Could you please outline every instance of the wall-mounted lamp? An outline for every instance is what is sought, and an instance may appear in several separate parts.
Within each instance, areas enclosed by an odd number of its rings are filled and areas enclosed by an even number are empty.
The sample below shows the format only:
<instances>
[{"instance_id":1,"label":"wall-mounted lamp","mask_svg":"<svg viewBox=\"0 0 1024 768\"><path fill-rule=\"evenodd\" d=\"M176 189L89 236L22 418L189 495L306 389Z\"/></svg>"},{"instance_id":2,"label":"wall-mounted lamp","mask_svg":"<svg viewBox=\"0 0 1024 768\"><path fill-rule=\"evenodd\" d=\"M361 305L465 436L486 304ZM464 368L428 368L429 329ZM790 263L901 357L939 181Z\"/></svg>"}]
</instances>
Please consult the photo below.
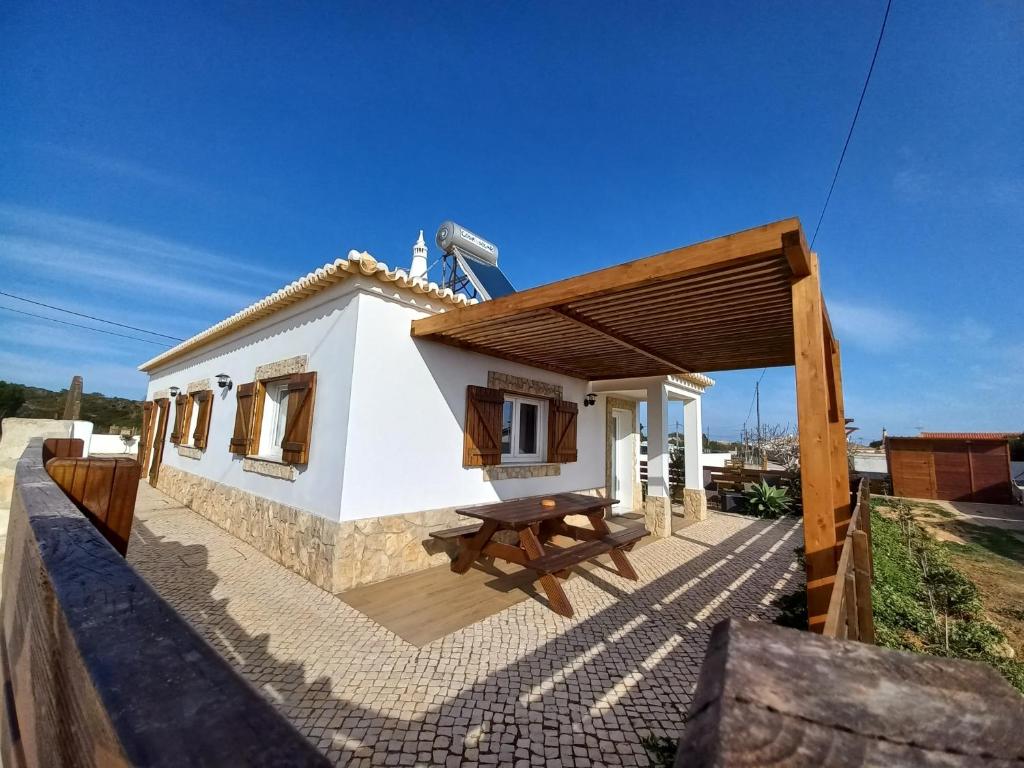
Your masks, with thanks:
<instances>
[{"instance_id":1,"label":"wall-mounted lamp","mask_svg":"<svg viewBox=\"0 0 1024 768\"><path fill-rule=\"evenodd\" d=\"M222 374L224 373L215 375L218 386L223 389L224 388L231 390L233 384L228 374Z\"/></svg>"},{"instance_id":2,"label":"wall-mounted lamp","mask_svg":"<svg viewBox=\"0 0 1024 768\"><path fill-rule=\"evenodd\" d=\"M596 404L596 394L590 393L584 396L583 403L584 407L592 406Z\"/></svg>"},{"instance_id":3,"label":"wall-mounted lamp","mask_svg":"<svg viewBox=\"0 0 1024 768\"><path fill-rule=\"evenodd\" d=\"M171 386L173 387L169 387L168 391L171 398L175 398L180 392L180 388L176 386Z\"/></svg>"}]
</instances>

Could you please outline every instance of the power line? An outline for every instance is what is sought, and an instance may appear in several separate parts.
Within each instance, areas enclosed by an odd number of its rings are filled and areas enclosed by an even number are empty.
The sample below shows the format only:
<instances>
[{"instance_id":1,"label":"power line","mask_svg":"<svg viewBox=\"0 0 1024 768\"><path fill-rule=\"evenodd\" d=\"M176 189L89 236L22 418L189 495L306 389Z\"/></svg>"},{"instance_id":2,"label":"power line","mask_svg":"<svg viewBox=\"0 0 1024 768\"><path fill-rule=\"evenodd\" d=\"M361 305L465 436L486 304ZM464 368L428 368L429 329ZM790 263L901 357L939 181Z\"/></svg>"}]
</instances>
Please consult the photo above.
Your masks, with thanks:
<instances>
[{"instance_id":1,"label":"power line","mask_svg":"<svg viewBox=\"0 0 1024 768\"><path fill-rule=\"evenodd\" d=\"M184 339L153 331L104 319L53 305L48 304L6 292L0 290L0 295L28 303L92 320L124 328L162 337L176 341L183 341Z\"/></svg>"},{"instance_id":2,"label":"power line","mask_svg":"<svg viewBox=\"0 0 1024 768\"><path fill-rule=\"evenodd\" d=\"M879 34L871 61L851 124L824 204L812 238L810 246L812 249L828 206L853 134L878 55L892 4L892 0L887 0L887 3Z\"/></svg>"},{"instance_id":3,"label":"power line","mask_svg":"<svg viewBox=\"0 0 1024 768\"><path fill-rule=\"evenodd\" d=\"M0 309L31 317L49 321L83 329L91 331L152 344L164 347L168 347L167 343L109 331L66 321L20 310L8 307L0 306Z\"/></svg>"}]
</instances>

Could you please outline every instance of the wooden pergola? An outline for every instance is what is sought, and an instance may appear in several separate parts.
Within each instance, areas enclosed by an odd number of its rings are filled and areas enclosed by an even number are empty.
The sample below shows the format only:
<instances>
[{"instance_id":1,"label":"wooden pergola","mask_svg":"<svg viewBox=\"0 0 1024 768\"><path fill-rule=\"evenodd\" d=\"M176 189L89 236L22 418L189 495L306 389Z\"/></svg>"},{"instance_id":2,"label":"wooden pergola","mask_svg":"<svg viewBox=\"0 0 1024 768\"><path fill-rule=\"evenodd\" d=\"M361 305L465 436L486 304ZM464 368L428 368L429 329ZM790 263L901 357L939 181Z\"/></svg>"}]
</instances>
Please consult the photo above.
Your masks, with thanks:
<instances>
[{"instance_id":1,"label":"wooden pergola","mask_svg":"<svg viewBox=\"0 0 1024 768\"><path fill-rule=\"evenodd\" d=\"M850 516L850 491L839 352L822 295L817 257L809 251L799 220L792 218L538 287L479 304L457 308L412 322L412 335L591 381L610 379L794 365L796 378L810 629L821 632L837 567L838 544L843 541Z\"/></svg>"}]
</instances>

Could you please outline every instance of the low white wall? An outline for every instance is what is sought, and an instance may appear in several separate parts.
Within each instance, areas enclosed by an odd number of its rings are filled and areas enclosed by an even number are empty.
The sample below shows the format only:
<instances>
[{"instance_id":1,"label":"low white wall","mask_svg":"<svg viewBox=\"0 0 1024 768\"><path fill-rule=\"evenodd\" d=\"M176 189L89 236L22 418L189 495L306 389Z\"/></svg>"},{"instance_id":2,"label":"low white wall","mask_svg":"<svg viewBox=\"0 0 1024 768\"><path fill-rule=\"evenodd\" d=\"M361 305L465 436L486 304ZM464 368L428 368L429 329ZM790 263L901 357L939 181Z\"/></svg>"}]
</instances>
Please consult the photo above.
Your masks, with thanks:
<instances>
[{"instance_id":1,"label":"low white wall","mask_svg":"<svg viewBox=\"0 0 1024 768\"><path fill-rule=\"evenodd\" d=\"M138 455L138 445L139 441L137 436L132 437L127 449L125 442L120 435L108 434L99 434L93 433L89 443L89 452L92 453Z\"/></svg>"},{"instance_id":2,"label":"low white wall","mask_svg":"<svg viewBox=\"0 0 1024 768\"><path fill-rule=\"evenodd\" d=\"M17 462L31 439L38 437L47 438L61 438L76 437L84 440L84 455L88 455L93 426L91 422L63 420L15 418L3 419L0 441L0 508L9 508L13 486L14 472Z\"/></svg>"},{"instance_id":3,"label":"low white wall","mask_svg":"<svg viewBox=\"0 0 1024 768\"><path fill-rule=\"evenodd\" d=\"M858 472L865 472L885 474L889 472L885 454L875 454L855 453L853 456L853 462L854 470Z\"/></svg>"},{"instance_id":4,"label":"low white wall","mask_svg":"<svg viewBox=\"0 0 1024 768\"><path fill-rule=\"evenodd\" d=\"M724 467L728 461L732 458L732 454L728 452L721 453L702 453L702 463L704 467Z\"/></svg>"}]
</instances>

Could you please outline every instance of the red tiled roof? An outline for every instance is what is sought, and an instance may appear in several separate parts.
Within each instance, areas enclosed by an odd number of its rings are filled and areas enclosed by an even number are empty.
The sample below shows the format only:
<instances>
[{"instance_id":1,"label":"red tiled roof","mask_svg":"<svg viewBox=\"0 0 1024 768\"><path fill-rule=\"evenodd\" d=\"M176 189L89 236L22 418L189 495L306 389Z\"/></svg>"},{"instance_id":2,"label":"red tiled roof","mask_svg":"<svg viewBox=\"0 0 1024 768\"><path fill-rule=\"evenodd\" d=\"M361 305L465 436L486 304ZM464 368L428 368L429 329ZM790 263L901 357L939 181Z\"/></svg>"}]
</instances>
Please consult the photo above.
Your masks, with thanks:
<instances>
[{"instance_id":1,"label":"red tiled roof","mask_svg":"<svg viewBox=\"0 0 1024 768\"><path fill-rule=\"evenodd\" d=\"M942 439L983 440L1000 440L1017 437L1020 433L1000 432L921 432L919 436L923 438Z\"/></svg>"}]
</instances>

